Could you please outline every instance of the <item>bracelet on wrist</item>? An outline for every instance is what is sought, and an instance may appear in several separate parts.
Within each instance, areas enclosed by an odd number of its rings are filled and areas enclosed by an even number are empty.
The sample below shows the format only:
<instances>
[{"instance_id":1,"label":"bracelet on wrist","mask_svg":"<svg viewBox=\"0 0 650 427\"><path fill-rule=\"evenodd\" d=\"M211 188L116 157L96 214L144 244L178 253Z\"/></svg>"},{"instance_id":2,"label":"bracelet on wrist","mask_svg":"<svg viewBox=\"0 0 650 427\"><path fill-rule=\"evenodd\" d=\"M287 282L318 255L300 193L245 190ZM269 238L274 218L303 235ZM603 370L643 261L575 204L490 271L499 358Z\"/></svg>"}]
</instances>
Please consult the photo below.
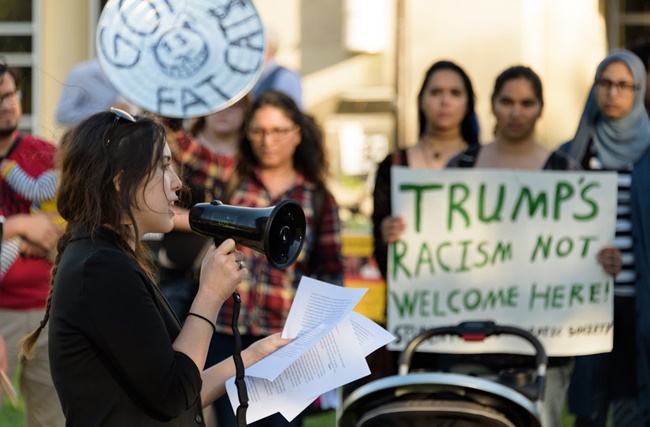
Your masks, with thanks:
<instances>
[{"instance_id":1,"label":"bracelet on wrist","mask_svg":"<svg viewBox=\"0 0 650 427\"><path fill-rule=\"evenodd\" d=\"M201 319L207 322L212 328L214 333L216 333L217 332L216 325L206 317L196 313L192 312L188 312L187 315L188 316L193 316Z\"/></svg>"}]
</instances>

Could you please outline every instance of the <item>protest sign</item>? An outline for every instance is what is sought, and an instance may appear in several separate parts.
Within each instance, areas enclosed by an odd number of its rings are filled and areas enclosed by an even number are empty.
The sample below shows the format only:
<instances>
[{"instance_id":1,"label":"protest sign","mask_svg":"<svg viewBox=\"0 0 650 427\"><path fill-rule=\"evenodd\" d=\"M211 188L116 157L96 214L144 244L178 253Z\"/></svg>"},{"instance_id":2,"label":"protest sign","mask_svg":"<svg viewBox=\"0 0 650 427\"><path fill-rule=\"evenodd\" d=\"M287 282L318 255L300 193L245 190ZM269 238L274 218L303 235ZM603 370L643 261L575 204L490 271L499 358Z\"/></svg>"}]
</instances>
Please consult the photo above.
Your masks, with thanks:
<instances>
[{"instance_id":1,"label":"protest sign","mask_svg":"<svg viewBox=\"0 0 650 427\"><path fill-rule=\"evenodd\" d=\"M387 304L388 330L398 338L388 348L400 350L423 329L471 320L490 320L527 329L540 338L550 356L580 355L610 351L612 346L613 306L613 283L595 259L600 248L613 242L616 217L616 174L607 172L544 172L497 170L456 170L434 171L394 167L392 171L392 214L403 217L407 225L405 233L389 250L388 293ZM423 351L530 353L529 349L515 338L489 339L479 347L446 336L422 346Z\"/></svg>"},{"instance_id":2,"label":"protest sign","mask_svg":"<svg viewBox=\"0 0 650 427\"><path fill-rule=\"evenodd\" d=\"M165 117L186 118L203 116L227 108L248 93L262 72L266 46L262 22L252 2L229 0L109 0L104 8L97 26L96 46L99 63L106 76L122 96L143 109Z\"/></svg>"},{"instance_id":3,"label":"protest sign","mask_svg":"<svg viewBox=\"0 0 650 427\"><path fill-rule=\"evenodd\" d=\"M352 311L368 289L337 286L303 276L300 282L282 333L282 337L293 339L289 344L249 367L246 371L245 381L249 399L246 421L251 423L278 412L291 421L309 406L318 396L370 374L365 357L394 339L385 329L359 313ZM226 380L226 389L234 412L240 404L235 377Z\"/></svg>"}]
</instances>

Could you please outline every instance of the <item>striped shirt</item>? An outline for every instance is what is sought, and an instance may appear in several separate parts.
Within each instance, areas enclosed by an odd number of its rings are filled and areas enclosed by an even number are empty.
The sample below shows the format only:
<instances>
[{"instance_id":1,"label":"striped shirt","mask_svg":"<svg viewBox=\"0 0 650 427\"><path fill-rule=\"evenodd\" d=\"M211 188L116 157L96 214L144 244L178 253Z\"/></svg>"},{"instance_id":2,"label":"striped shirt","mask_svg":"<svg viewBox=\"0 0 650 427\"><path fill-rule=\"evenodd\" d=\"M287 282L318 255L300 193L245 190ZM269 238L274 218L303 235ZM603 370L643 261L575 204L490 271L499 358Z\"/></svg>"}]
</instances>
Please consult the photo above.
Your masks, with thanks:
<instances>
[{"instance_id":1,"label":"striped shirt","mask_svg":"<svg viewBox=\"0 0 650 427\"><path fill-rule=\"evenodd\" d=\"M630 199L632 177L631 168L615 171L618 173L617 214L614 246L621 251L622 263L622 269L614 279L614 294L617 296L634 296L636 292L635 284L636 282L636 276L633 247L633 243ZM603 170L605 169L597 157L593 152L589 160L589 169L594 170Z\"/></svg>"},{"instance_id":2,"label":"striped shirt","mask_svg":"<svg viewBox=\"0 0 650 427\"><path fill-rule=\"evenodd\" d=\"M32 207L34 212L41 212L41 203L51 201L55 198L58 187L58 173L52 170L47 170L35 178L28 174L13 160L8 160L6 165L2 171L2 176L6 181L10 188L24 198L32 201ZM9 270L20 254L21 237L16 237L2 243L2 250L0 253L0 280ZM53 209L54 205L51 203L46 211Z\"/></svg>"},{"instance_id":3,"label":"striped shirt","mask_svg":"<svg viewBox=\"0 0 650 427\"><path fill-rule=\"evenodd\" d=\"M21 241L19 237L16 237L11 239L3 241L1 246L0 257L0 281L6 274L13 263L18 257L20 254L20 245Z\"/></svg>"},{"instance_id":4,"label":"striped shirt","mask_svg":"<svg viewBox=\"0 0 650 427\"><path fill-rule=\"evenodd\" d=\"M34 202L41 202L54 199L58 186L58 173L54 171L50 170L44 172L36 178L29 175L15 162L11 161L2 173L10 187L21 196Z\"/></svg>"},{"instance_id":5,"label":"striped shirt","mask_svg":"<svg viewBox=\"0 0 650 427\"><path fill-rule=\"evenodd\" d=\"M0 308L18 310L41 309L45 307L50 288L50 284L52 264L46 259L31 257L18 257L11 266L2 280L2 286L0 286ZM25 173L33 177L38 177L50 170L54 167L55 146L28 134L21 135L15 132L15 141L6 156L0 160L15 161ZM17 214L29 214L33 208L31 200L25 198L12 189L8 182L4 179L0 179L0 215L7 217Z\"/></svg>"}]
</instances>

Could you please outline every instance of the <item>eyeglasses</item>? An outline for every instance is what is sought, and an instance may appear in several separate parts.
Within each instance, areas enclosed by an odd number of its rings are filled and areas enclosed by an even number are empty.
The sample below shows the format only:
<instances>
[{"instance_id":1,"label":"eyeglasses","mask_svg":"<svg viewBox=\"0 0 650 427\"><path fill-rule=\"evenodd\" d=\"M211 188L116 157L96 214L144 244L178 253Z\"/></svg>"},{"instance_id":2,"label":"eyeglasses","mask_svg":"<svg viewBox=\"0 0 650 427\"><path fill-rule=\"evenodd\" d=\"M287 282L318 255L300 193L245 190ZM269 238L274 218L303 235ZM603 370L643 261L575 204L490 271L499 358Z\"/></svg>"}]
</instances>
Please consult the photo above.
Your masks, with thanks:
<instances>
[{"instance_id":1,"label":"eyeglasses","mask_svg":"<svg viewBox=\"0 0 650 427\"><path fill-rule=\"evenodd\" d=\"M281 128L274 128L266 130L259 128L249 128L247 131L247 135L250 140L258 142L263 140L266 134L272 141L277 141L282 139L288 135L291 132L299 127L294 125L289 127Z\"/></svg>"},{"instance_id":2,"label":"eyeglasses","mask_svg":"<svg viewBox=\"0 0 650 427\"><path fill-rule=\"evenodd\" d=\"M610 80L606 79L601 79L595 82L597 88L602 91L608 93L612 87L615 87L618 94L622 97L629 98L633 96L635 91L640 88L636 85L625 82L614 82Z\"/></svg>"},{"instance_id":3,"label":"eyeglasses","mask_svg":"<svg viewBox=\"0 0 650 427\"><path fill-rule=\"evenodd\" d=\"M114 115L115 113L115 118L111 127L109 131L107 140L105 145L108 145L120 119L124 119L131 122L137 122L136 118L127 112L123 110L117 108L111 107L110 110Z\"/></svg>"},{"instance_id":4,"label":"eyeglasses","mask_svg":"<svg viewBox=\"0 0 650 427\"><path fill-rule=\"evenodd\" d=\"M5 100L9 100L11 104L12 103L16 101L20 101L22 97L21 91L20 91L16 89L12 91L4 94L0 94L0 106Z\"/></svg>"}]
</instances>

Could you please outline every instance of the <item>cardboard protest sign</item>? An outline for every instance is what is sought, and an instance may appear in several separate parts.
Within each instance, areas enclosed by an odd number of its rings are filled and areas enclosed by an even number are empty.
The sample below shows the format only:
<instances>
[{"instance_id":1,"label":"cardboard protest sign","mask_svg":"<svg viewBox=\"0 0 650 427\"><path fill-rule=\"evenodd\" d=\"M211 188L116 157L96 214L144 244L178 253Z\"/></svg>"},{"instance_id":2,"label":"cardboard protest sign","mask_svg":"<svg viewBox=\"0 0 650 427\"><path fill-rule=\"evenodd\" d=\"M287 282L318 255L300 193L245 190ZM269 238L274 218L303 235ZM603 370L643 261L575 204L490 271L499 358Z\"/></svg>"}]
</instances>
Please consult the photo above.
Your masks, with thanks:
<instances>
[{"instance_id":1,"label":"cardboard protest sign","mask_svg":"<svg viewBox=\"0 0 650 427\"><path fill-rule=\"evenodd\" d=\"M608 172L542 172L499 170L454 170L434 171L392 167L392 214L404 217L407 228L401 239L389 248L387 313L388 330L399 338L388 348L400 350L423 329L471 320L493 320L498 323L522 327L538 336L551 356L581 355L610 351L612 347L613 303L612 281L595 259L602 246L612 244L615 231L617 196L616 174ZM516 338L496 338L488 340L479 346L446 337L439 337L421 347L423 351L460 352L482 352L533 353Z\"/></svg>"},{"instance_id":2,"label":"cardboard protest sign","mask_svg":"<svg viewBox=\"0 0 650 427\"><path fill-rule=\"evenodd\" d=\"M184 118L204 116L228 107L238 101L252 88L262 71L266 46L262 23L252 2L229 0L110 0L104 8L97 27L96 41L98 60L108 79L124 98L146 110L167 117Z\"/></svg>"}]
</instances>

